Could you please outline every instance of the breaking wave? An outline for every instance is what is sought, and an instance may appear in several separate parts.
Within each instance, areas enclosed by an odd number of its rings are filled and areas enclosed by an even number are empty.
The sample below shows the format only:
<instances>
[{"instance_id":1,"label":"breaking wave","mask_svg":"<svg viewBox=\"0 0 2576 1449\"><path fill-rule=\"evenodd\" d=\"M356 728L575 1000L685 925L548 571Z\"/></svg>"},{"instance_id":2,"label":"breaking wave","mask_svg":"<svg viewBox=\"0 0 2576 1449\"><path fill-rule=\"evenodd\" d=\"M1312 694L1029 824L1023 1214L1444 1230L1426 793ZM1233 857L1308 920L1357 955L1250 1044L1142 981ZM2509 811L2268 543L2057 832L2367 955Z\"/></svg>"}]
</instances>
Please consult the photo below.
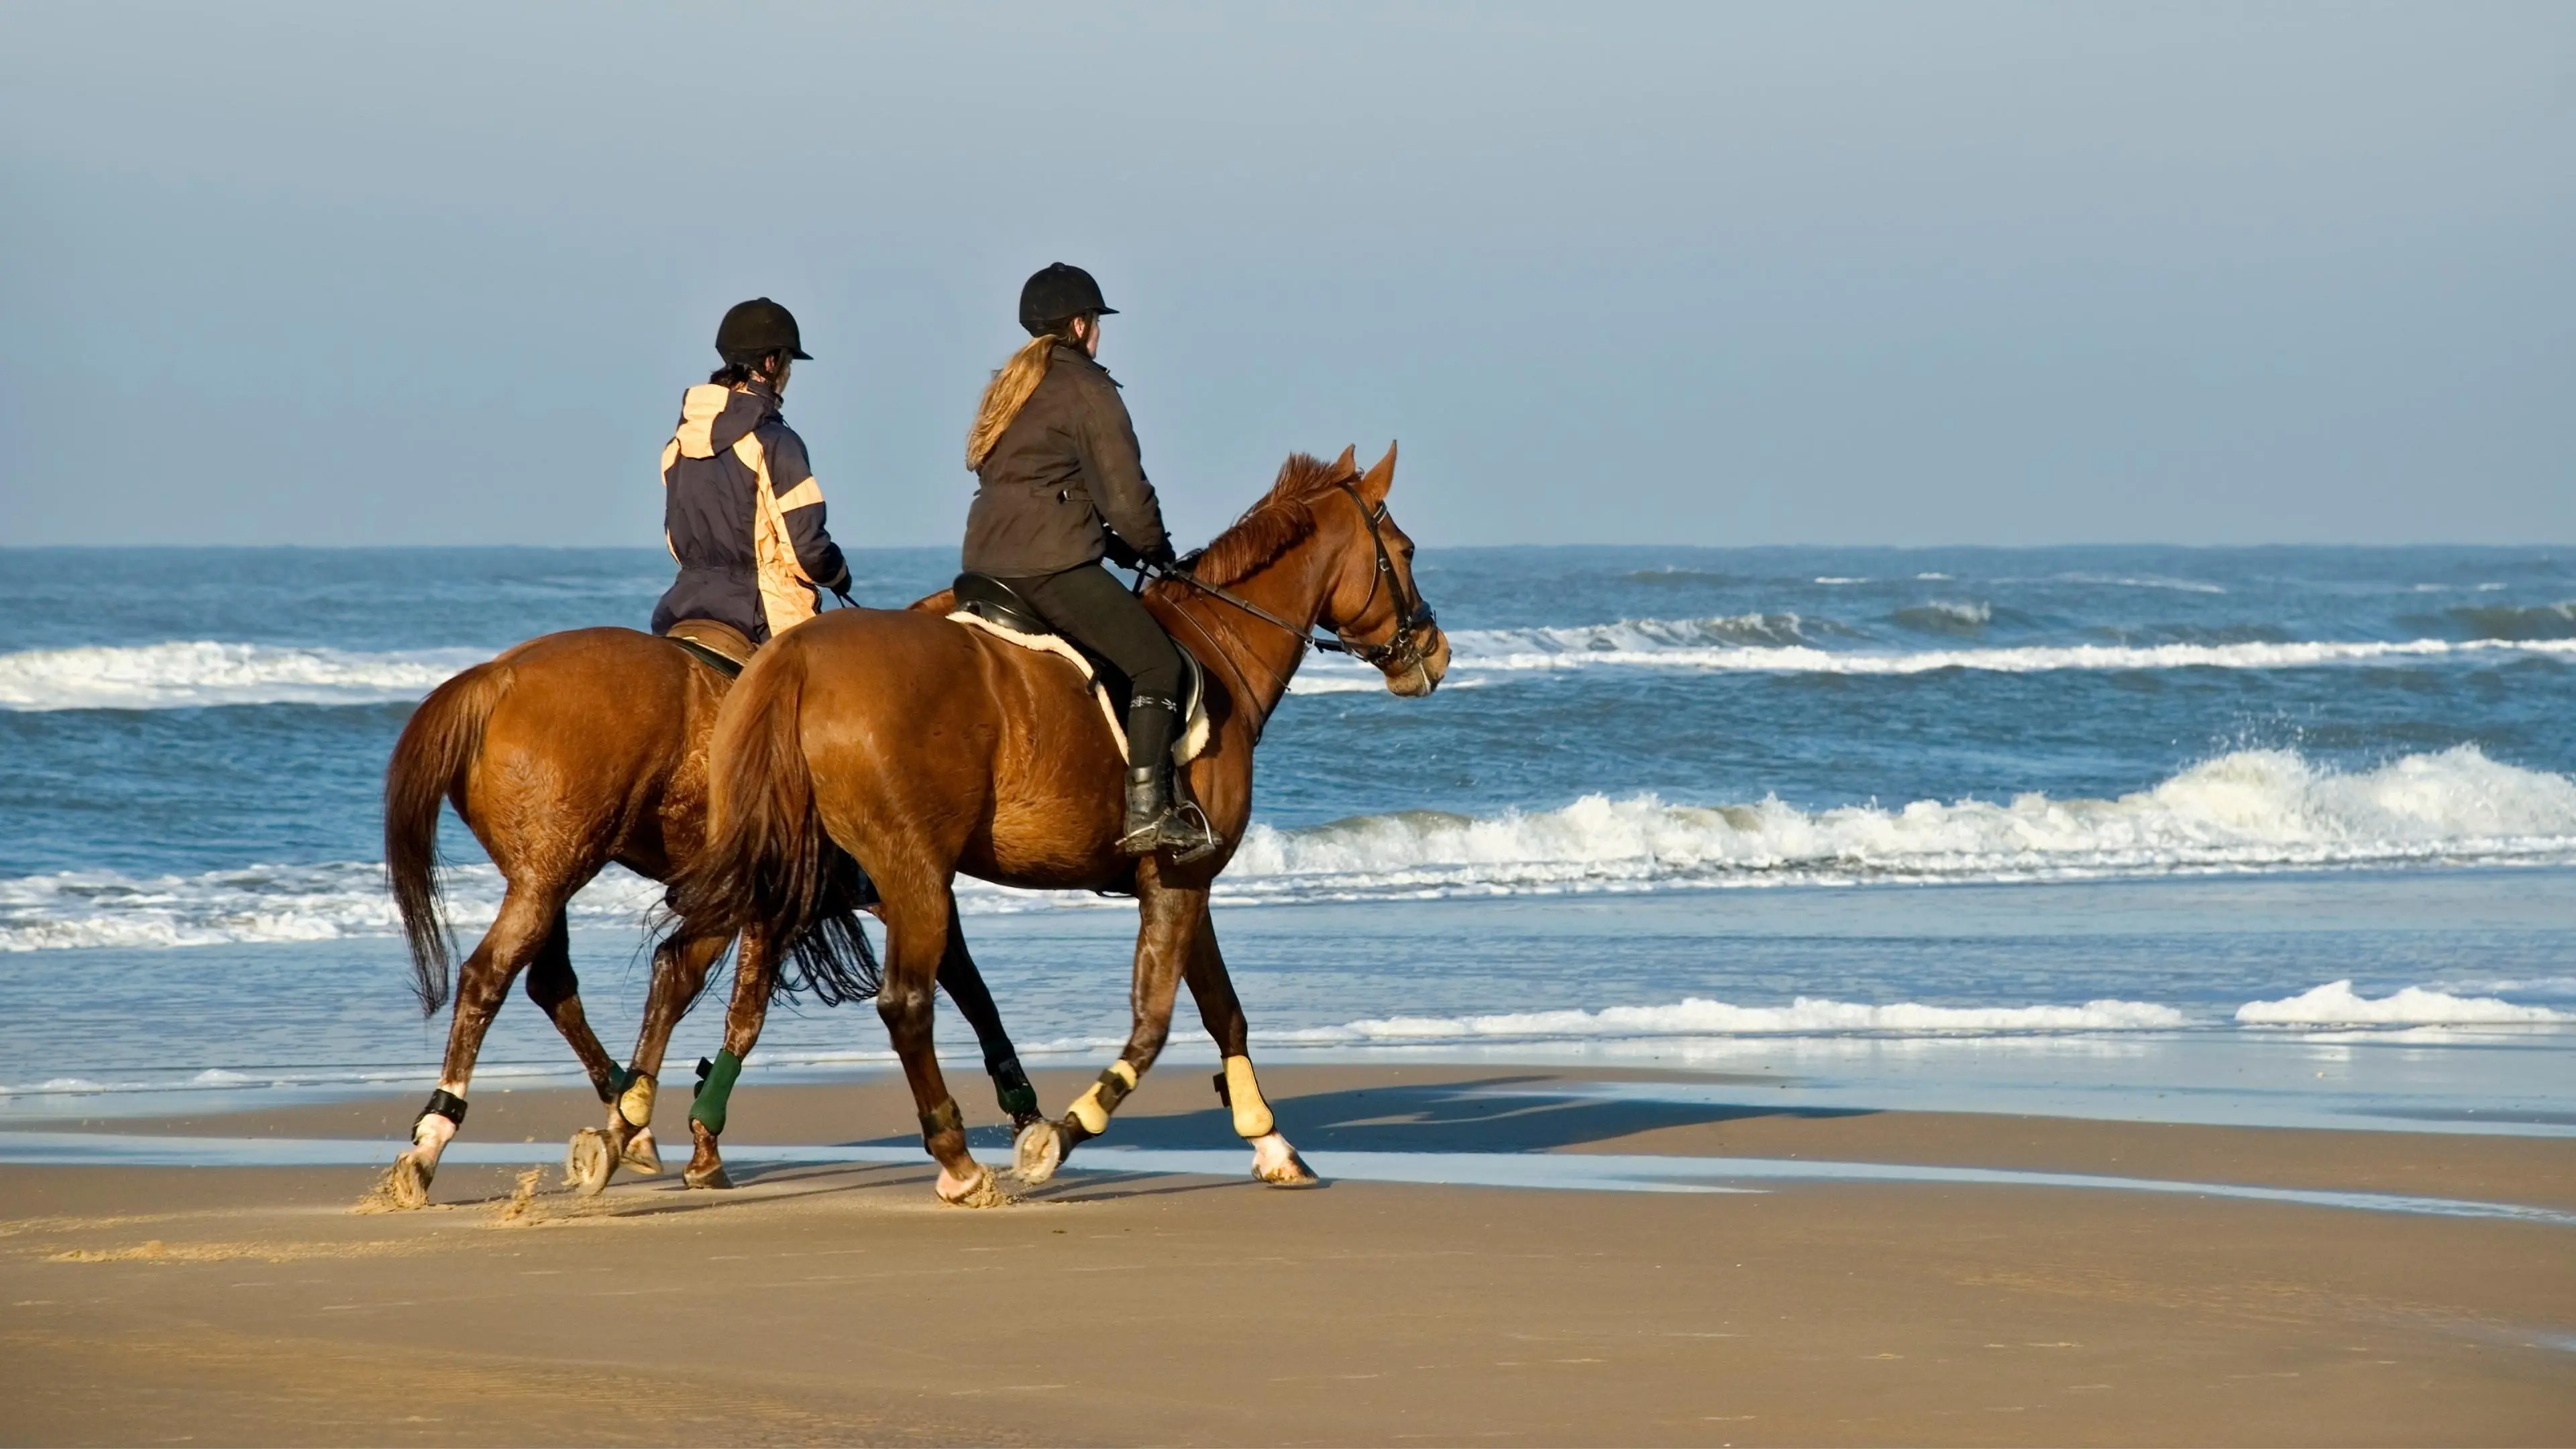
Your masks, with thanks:
<instances>
[{"instance_id":1,"label":"breaking wave","mask_svg":"<svg viewBox=\"0 0 2576 1449\"><path fill-rule=\"evenodd\" d=\"M1944 1007L1910 1003L1875 1005L1799 996L1788 1006L1750 1007L1693 997L1675 1004L1450 1017L1394 1017L1271 1034L1272 1041L1303 1045L1385 1045L1465 1042L1756 1035L2027 1033L2171 1029L2186 1025L2184 1013L2165 1005L2103 998L2078 1006Z\"/></svg>"},{"instance_id":2,"label":"breaking wave","mask_svg":"<svg viewBox=\"0 0 2576 1449\"><path fill-rule=\"evenodd\" d=\"M1993 620L1992 606L1982 601L1937 601L1929 604L1897 609L1890 615L1891 621L1902 627L1920 632L1954 635L1972 635L1982 632Z\"/></svg>"},{"instance_id":3,"label":"breaking wave","mask_svg":"<svg viewBox=\"0 0 2576 1449\"><path fill-rule=\"evenodd\" d=\"M2107 800L2022 795L2006 803L1971 800L1804 811L1775 800L1711 807L1592 795L1562 808L1485 817L1419 812L1362 817L1292 831L1255 823L1216 890L1220 903L1251 904L1834 883L2080 879L2423 863L2576 863L2576 780L2496 762L2466 746L2353 772L2332 771L2288 751L2238 751L2189 768L2151 789ZM139 878L98 871L0 879L0 951L177 947L394 935L398 923L375 863L326 863ZM571 903L575 923L637 927L660 887L614 867ZM977 915L1113 905L1086 892L1025 892L961 881L960 908ZM454 920L470 940L497 911L503 883L490 865L452 867L447 877Z\"/></svg>"},{"instance_id":4,"label":"breaking wave","mask_svg":"<svg viewBox=\"0 0 2576 1449\"><path fill-rule=\"evenodd\" d=\"M2071 670L2288 669L2363 663L2426 662L2496 652L2576 656L2576 625L2551 625L2565 605L2543 610L2501 611L2531 618L2479 626L2482 637L2464 640L2179 642L2154 645L2093 644L1891 650L1869 648L1859 631L1827 619L1778 612L1695 619L1638 619L1591 626L1451 631L1453 680L1465 686L1487 676L1602 668L1905 676L1951 669L2011 673ZM0 711L146 710L235 705L343 706L409 702L493 652L473 647L377 652L190 640L137 646L76 647L0 654ZM1991 606L1964 602L1899 610L1895 622L1920 633L1974 634L1990 622ZM1310 664L1293 683L1298 693L1338 693L1380 688L1373 672L1352 663Z\"/></svg>"},{"instance_id":5,"label":"breaking wave","mask_svg":"<svg viewBox=\"0 0 2576 1449\"><path fill-rule=\"evenodd\" d=\"M399 921L378 863L339 862L308 865L267 865L198 874L138 878L89 870L0 880L0 951L100 948L169 948L251 943L303 942L398 935ZM576 926L637 925L660 896L661 886L613 866L571 901L567 913ZM443 873L451 918L469 942L498 912L504 883L494 866L480 864L447 868Z\"/></svg>"},{"instance_id":6,"label":"breaking wave","mask_svg":"<svg viewBox=\"0 0 2576 1449\"><path fill-rule=\"evenodd\" d=\"M197 641L121 647L81 647L0 654L0 710L25 711L88 709L157 709L256 704L354 705L415 700L457 672L490 656L491 650L460 649L378 652Z\"/></svg>"},{"instance_id":7,"label":"breaking wave","mask_svg":"<svg viewBox=\"0 0 2576 1449\"><path fill-rule=\"evenodd\" d=\"M2576 602L2562 602L2554 605L2523 607L2463 607L2450 610L2450 617L2478 639L2513 642L2576 640Z\"/></svg>"},{"instance_id":8,"label":"breaking wave","mask_svg":"<svg viewBox=\"0 0 2576 1449\"><path fill-rule=\"evenodd\" d=\"M2490 1025L2576 1022L2576 1013L2511 1003L2492 996L2465 997L2413 985L2381 998L2359 996L2348 979L2325 984L2284 1000L2249 1002L2237 1010L2234 1020L2246 1025Z\"/></svg>"},{"instance_id":9,"label":"breaking wave","mask_svg":"<svg viewBox=\"0 0 2576 1449\"><path fill-rule=\"evenodd\" d=\"M1790 613L1703 620L1634 620L1592 627L1451 631L1452 677L1609 668L1898 676L1953 670L2018 673L2206 668L2252 670L2434 662L2499 653L2527 653L2576 658L2576 638L2524 637L2451 640L2177 642L2151 645L2037 645L1895 651L1817 647L1819 638L1858 636L1843 626ZM1968 633L1984 626L1977 605L1947 605L1899 611L1898 622L1930 632ZM1294 681L1297 693L1345 692L1374 676L1356 665L1311 664Z\"/></svg>"},{"instance_id":10,"label":"breaking wave","mask_svg":"<svg viewBox=\"0 0 2576 1449\"><path fill-rule=\"evenodd\" d=\"M2021 795L2008 803L1919 801L1894 810L1864 805L1809 813L1774 800L1715 808L1592 795L1558 810L1480 818L1426 812L1364 817L1292 832L1255 824L1218 890L1236 900L1472 895L1880 880L1991 880L2087 878L2420 862L2576 862L2576 780L2494 762L2466 745L2350 774L2324 769L2289 751L2242 751L2197 765L2149 790L2107 800Z\"/></svg>"}]
</instances>

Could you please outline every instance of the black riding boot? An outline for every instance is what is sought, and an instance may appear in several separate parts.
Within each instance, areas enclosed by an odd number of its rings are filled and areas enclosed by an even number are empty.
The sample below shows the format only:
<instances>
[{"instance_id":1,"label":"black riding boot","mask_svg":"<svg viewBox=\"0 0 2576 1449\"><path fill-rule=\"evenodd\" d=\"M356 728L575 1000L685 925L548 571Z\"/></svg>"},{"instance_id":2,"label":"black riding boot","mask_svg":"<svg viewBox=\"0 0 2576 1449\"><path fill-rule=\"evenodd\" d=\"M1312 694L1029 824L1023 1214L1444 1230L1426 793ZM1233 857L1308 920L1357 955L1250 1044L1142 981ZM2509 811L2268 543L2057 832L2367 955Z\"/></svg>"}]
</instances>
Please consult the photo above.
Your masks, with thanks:
<instances>
[{"instance_id":1,"label":"black riding boot","mask_svg":"<svg viewBox=\"0 0 2576 1449\"><path fill-rule=\"evenodd\" d=\"M1203 813L1194 802L1174 800L1174 767L1167 761L1130 769L1127 774L1125 828L1119 846L1125 854L1142 856L1169 849L1176 864L1187 864L1215 851L1221 843Z\"/></svg>"}]
</instances>

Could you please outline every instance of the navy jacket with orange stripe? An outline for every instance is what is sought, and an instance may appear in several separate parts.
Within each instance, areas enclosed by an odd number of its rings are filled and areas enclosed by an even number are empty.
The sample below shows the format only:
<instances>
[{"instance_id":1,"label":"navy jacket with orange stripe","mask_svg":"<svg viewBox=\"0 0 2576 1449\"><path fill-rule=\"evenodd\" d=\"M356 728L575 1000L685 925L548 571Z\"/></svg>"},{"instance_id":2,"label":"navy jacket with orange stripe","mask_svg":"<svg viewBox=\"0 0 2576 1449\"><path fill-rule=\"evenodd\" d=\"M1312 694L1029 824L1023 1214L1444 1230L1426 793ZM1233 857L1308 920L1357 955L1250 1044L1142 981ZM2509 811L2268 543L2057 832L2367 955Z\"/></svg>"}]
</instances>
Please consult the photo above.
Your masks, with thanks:
<instances>
[{"instance_id":1,"label":"navy jacket with orange stripe","mask_svg":"<svg viewBox=\"0 0 2576 1449\"><path fill-rule=\"evenodd\" d=\"M686 390L679 423L662 456L666 543L681 571L654 611L652 626L657 634L688 618L712 619L735 627L757 644L816 613L819 588L846 589L849 577L844 558L825 527L825 505L801 438L781 420L776 394L757 384L741 390L708 383Z\"/></svg>"}]
</instances>

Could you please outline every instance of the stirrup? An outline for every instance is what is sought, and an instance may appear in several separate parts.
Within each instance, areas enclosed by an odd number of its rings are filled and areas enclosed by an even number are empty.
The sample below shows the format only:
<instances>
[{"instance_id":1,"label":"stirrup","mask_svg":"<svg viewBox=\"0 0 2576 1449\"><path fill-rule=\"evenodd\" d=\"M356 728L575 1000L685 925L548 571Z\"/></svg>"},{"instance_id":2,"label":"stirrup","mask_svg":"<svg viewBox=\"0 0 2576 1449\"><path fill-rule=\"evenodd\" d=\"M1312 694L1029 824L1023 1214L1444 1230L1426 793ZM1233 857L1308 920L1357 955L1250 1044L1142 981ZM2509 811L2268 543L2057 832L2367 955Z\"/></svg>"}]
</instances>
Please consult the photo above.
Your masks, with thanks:
<instances>
[{"instance_id":1,"label":"stirrup","mask_svg":"<svg viewBox=\"0 0 2576 1449\"><path fill-rule=\"evenodd\" d=\"M1175 865L1187 865L1216 852L1223 843L1202 809L1195 801L1183 799L1174 802L1157 822L1157 845L1170 850Z\"/></svg>"}]
</instances>

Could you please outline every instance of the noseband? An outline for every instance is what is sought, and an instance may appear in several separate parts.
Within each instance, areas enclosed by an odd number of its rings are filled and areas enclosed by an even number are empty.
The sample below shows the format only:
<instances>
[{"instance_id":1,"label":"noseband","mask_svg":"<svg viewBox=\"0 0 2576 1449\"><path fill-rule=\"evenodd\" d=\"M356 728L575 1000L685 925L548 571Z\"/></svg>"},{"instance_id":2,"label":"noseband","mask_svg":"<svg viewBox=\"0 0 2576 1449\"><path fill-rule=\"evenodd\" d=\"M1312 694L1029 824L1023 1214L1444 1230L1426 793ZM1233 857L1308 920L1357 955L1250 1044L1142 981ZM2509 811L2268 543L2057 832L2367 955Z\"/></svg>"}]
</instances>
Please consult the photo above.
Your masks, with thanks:
<instances>
[{"instance_id":1,"label":"noseband","mask_svg":"<svg viewBox=\"0 0 2576 1449\"><path fill-rule=\"evenodd\" d=\"M1383 501L1372 510L1354 487L1346 482L1339 485L1360 508L1375 548L1377 569L1369 596L1358 612L1364 616L1382 584L1389 593L1394 606L1392 633L1386 641L1375 645L1354 644L1338 629L1334 641L1309 640L1317 649L1349 654L1391 675L1402 671L1427 671L1427 657L1420 645L1419 635L1436 624L1436 614L1395 569L1381 529L1388 512Z\"/></svg>"}]
</instances>

